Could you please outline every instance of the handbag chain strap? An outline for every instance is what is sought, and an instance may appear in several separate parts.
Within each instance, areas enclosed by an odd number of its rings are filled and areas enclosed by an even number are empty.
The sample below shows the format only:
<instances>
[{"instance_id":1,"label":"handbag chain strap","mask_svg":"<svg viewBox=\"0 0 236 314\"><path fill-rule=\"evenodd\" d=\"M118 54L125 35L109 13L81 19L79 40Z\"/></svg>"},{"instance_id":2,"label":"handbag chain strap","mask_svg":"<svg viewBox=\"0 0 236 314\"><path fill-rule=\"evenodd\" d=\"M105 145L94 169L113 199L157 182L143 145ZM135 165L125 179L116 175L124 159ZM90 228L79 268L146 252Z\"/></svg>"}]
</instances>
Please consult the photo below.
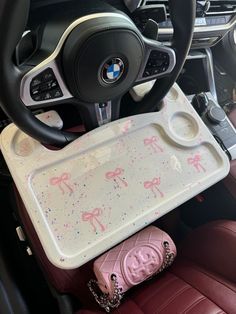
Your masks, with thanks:
<instances>
[{"instance_id":1,"label":"handbag chain strap","mask_svg":"<svg viewBox=\"0 0 236 314\"><path fill-rule=\"evenodd\" d=\"M95 291L93 287L97 287L99 283L95 280L91 279L88 283L88 287L90 291L94 297L97 303L108 313L109 313L111 309L117 308L120 304L121 300L123 297L122 289L120 288L119 287L116 275L112 273L111 277L111 281L113 286L113 293L112 298L108 295L110 294L103 293L99 296ZM165 251L165 257L163 263L156 273L152 276L147 279L152 279L153 277L154 276L161 272L166 268L170 266L173 262L175 257L175 254L170 252L169 242L165 241L163 244Z\"/></svg>"},{"instance_id":2,"label":"handbag chain strap","mask_svg":"<svg viewBox=\"0 0 236 314\"><path fill-rule=\"evenodd\" d=\"M109 296L109 294L106 294L104 293L99 296L98 295L93 288L93 286L97 286L98 284L96 280L91 279L88 283L88 287L90 291L94 297L96 301L100 306L100 307L104 308L107 313L109 313L112 308L117 308L120 304L120 302L123 297L122 289L118 287L118 283L117 278L115 274L111 274L111 279L113 287L113 295L111 299Z\"/></svg>"},{"instance_id":3,"label":"handbag chain strap","mask_svg":"<svg viewBox=\"0 0 236 314\"><path fill-rule=\"evenodd\" d=\"M168 241L164 241L163 245L165 250L165 258L162 265L161 266L155 274L155 275L161 272L166 268L170 266L173 262L175 257L175 254L170 252L170 248L169 243Z\"/></svg>"}]
</instances>

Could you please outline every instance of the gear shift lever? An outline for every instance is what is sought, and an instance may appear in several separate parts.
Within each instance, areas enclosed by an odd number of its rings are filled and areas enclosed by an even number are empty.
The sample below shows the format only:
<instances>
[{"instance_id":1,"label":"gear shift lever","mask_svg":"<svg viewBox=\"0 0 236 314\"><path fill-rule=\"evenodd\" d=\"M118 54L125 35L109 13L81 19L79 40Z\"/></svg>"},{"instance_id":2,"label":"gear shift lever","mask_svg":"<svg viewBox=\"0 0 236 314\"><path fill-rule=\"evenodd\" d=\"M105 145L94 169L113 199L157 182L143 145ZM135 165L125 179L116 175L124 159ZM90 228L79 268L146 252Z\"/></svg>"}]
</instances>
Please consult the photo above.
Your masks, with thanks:
<instances>
[{"instance_id":1,"label":"gear shift lever","mask_svg":"<svg viewBox=\"0 0 236 314\"><path fill-rule=\"evenodd\" d=\"M196 95L195 95L192 101L193 106L200 116L206 116L206 117L210 123L214 124L218 124L222 122L226 119L226 115L224 111L220 106L216 106L214 102L212 100L208 99L207 95L205 93L201 93Z\"/></svg>"},{"instance_id":2,"label":"gear shift lever","mask_svg":"<svg viewBox=\"0 0 236 314\"><path fill-rule=\"evenodd\" d=\"M200 93L195 95L192 100L192 105L199 115L202 116L202 115L206 110L208 106L209 100L206 94L204 93Z\"/></svg>"},{"instance_id":3,"label":"gear shift lever","mask_svg":"<svg viewBox=\"0 0 236 314\"><path fill-rule=\"evenodd\" d=\"M202 119L203 121L220 144L224 151L226 152L230 159L236 159L236 131L232 124L231 124L224 111L220 106L214 99L210 93L201 93L194 96L192 100L192 105Z\"/></svg>"}]
</instances>

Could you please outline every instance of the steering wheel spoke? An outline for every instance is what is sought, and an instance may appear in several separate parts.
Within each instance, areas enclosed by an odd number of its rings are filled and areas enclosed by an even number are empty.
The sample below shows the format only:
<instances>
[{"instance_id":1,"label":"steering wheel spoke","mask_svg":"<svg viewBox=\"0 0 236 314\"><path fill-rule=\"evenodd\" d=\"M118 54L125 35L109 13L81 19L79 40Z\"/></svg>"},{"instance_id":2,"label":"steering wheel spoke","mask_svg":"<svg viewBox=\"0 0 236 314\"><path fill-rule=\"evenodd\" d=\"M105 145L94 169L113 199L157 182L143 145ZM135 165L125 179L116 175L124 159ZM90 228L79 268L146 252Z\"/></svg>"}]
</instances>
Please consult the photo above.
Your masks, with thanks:
<instances>
[{"instance_id":1,"label":"steering wheel spoke","mask_svg":"<svg viewBox=\"0 0 236 314\"><path fill-rule=\"evenodd\" d=\"M73 97L67 87L60 70L56 60L52 59L53 60L46 60L37 66L33 68L23 76L20 86L20 91L21 99L26 106L38 106L42 104L47 104L64 101Z\"/></svg>"},{"instance_id":2,"label":"steering wheel spoke","mask_svg":"<svg viewBox=\"0 0 236 314\"><path fill-rule=\"evenodd\" d=\"M145 46L145 52L144 61L137 79L135 83L136 84L142 83L148 81L166 76L170 74L174 68L176 63L176 55L174 50L157 41L153 40L143 37L143 39Z\"/></svg>"},{"instance_id":3,"label":"steering wheel spoke","mask_svg":"<svg viewBox=\"0 0 236 314\"><path fill-rule=\"evenodd\" d=\"M170 14L174 31L172 45L175 50L156 41L155 25L150 22L143 36L129 16L108 4L98 0L65 2L60 4L60 10L49 7L45 12L45 18L39 28L40 32L37 48L32 56L22 65L15 64L13 57L17 46L26 27L30 10L30 0L1 0L0 21L0 34L2 45L0 52L0 71L3 79L0 88L0 103L2 108L12 121L22 130L40 142L59 146L63 146L75 139L78 135L57 130L46 125L37 119L27 107L46 105L62 102L70 102L78 106L86 126L87 131L120 117L120 99L135 85L158 78L149 94L145 96L143 100L135 104L129 113L136 114L157 110L157 105L166 94L173 84L181 71L190 47L193 33L196 4L196 0L169 0ZM39 64L27 72L22 73L21 69L33 64L38 60Z\"/></svg>"}]
</instances>

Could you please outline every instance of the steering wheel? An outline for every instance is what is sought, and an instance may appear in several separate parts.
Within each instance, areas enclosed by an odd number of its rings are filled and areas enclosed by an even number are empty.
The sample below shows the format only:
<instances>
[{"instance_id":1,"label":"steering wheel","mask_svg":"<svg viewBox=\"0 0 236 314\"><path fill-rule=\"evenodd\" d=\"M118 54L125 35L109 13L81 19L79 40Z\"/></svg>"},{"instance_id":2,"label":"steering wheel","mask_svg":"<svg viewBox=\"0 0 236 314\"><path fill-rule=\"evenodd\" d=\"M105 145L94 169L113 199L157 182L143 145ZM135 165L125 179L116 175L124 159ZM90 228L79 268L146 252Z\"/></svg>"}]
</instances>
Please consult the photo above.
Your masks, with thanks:
<instances>
[{"instance_id":1,"label":"steering wheel","mask_svg":"<svg viewBox=\"0 0 236 314\"><path fill-rule=\"evenodd\" d=\"M196 4L196 0L169 0L170 15L174 30L173 39L170 47L156 41L143 36L128 15L107 4L96 0L74 1L63 3L58 3L54 9L45 9L45 20L41 28L40 38L37 50L29 60L19 66L14 60L15 49L22 36L27 24L30 6L30 0L0 0L0 36L1 40L0 59L0 71L1 75L0 92L0 103L3 110L18 127L30 136L43 143L59 146L63 146L75 139L77 134L61 131L50 127L40 121L34 116L29 108L34 105L53 105L59 103L80 103L87 121L88 129L93 129L99 125L98 117L102 115L104 110L110 111L111 119L118 119L120 99L133 86L150 80L158 79L150 92L141 102L135 103L131 113L136 114L155 111L157 105L163 98L176 80L182 68L190 47L193 34ZM103 103L109 104L110 109L104 108Z\"/></svg>"}]
</instances>

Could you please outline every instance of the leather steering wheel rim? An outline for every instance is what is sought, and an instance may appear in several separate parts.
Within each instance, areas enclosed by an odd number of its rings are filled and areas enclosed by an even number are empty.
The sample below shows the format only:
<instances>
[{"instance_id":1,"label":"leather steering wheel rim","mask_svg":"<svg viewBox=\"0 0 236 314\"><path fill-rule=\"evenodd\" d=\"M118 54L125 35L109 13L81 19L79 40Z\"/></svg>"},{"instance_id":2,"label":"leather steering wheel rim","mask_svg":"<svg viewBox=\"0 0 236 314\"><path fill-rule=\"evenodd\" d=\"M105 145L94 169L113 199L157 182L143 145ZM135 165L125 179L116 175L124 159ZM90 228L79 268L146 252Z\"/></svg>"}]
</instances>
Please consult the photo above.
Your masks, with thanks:
<instances>
[{"instance_id":1,"label":"leather steering wheel rim","mask_svg":"<svg viewBox=\"0 0 236 314\"><path fill-rule=\"evenodd\" d=\"M64 146L77 138L77 134L57 130L46 125L37 119L21 100L20 89L20 83L24 73L14 64L13 57L15 48L21 37L25 29L27 23L30 6L30 0L2 0L0 4L0 35L2 46L0 52L0 72L3 78L0 87L0 103L1 107L9 118L23 131L40 142L61 147ZM196 0L169 0L170 10L174 32L172 46L176 53L176 65L170 76L158 80L149 94L140 102L136 104L134 114L149 112L155 110L156 106L163 98L176 80L183 66L191 45L194 27L196 4Z\"/></svg>"},{"instance_id":2,"label":"leather steering wheel rim","mask_svg":"<svg viewBox=\"0 0 236 314\"><path fill-rule=\"evenodd\" d=\"M192 0L169 0L169 8L174 31L171 46L176 52L176 63L175 67L170 75L161 79L157 79L152 89L135 107L135 113L139 114L151 111L155 111L159 102L164 98L178 77L184 65L187 56L191 46L193 36L195 20L196 12L196 1ZM132 111L131 114L135 114Z\"/></svg>"}]
</instances>

